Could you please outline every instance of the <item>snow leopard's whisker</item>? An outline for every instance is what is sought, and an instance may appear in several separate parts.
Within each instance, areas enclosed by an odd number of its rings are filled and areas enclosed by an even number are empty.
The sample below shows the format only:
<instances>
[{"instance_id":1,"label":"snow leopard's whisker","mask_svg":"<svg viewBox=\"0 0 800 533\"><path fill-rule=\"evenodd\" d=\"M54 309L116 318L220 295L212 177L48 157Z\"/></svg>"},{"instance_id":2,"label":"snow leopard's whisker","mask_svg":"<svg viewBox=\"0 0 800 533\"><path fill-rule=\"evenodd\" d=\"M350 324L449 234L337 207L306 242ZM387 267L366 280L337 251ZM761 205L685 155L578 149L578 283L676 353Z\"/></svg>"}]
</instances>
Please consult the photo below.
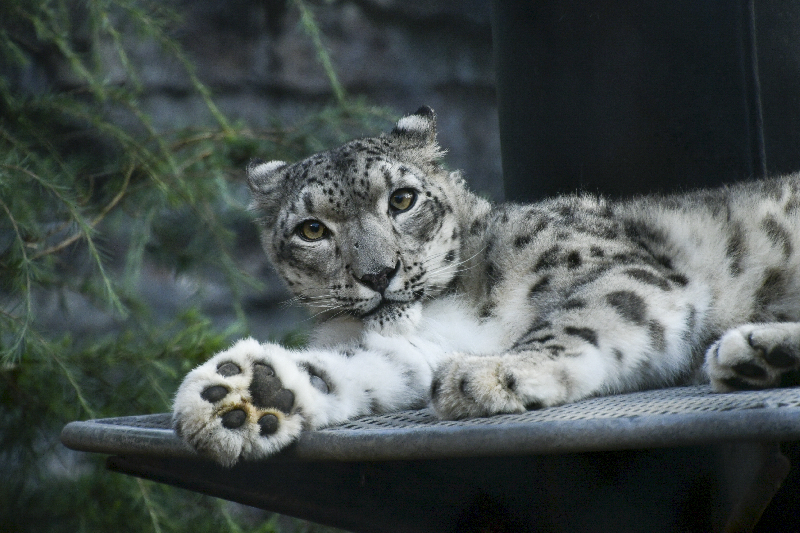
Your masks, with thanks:
<instances>
[{"instance_id":1,"label":"snow leopard's whisker","mask_svg":"<svg viewBox=\"0 0 800 533\"><path fill-rule=\"evenodd\" d=\"M311 289L305 293L299 293L285 300L281 303L288 306L293 305L297 303L301 304L305 302L316 301L327 299L335 300L335 293L330 289ZM318 293L313 295L312 291Z\"/></svg>"},{"instance_id":2,"label":"snow leopard's whisker","mask_svg":"<svg viewBox=\"0 0 800 533\"><path fill-rule=\"evenodd\" d=\"M330 289L317 289L314 291L326 291L319 294L300 294L296 296L297 301L303 303L314 303L323 302L327 300L337 303L338 299L334 291Z\"/></svg>"},{"instance_id":3,"label":"snow leopard's whisker","mask_svg":"<svg viewBox=\"0 0 800 533\"><path fill-rule=\"evenodd\" d=\"M333 290L329 288L317 288L313 289L309 289L308 291L299 293L297 296L299 298L314 298L325 297L330 296L334 294Z\"/></svg>"},{"instance_id":4,"label":"snow leopard's whisker","mask_svg":"<svg viewBox=\"0 0 800 533\"><path fill-rule=\"evenodd\" d=\"M335 313L327 319L330 320L332 320L341 316L346 313L347 313L348 310L346 309L341 309L341 310Z\"/></svg>"},{"instance_id":5,"label":"snow leopard's whisker","mask_svg":"<svg viewBox=\"0 0 800 533\"><path fill-rule=\"evenodd\" d=\"M337 300L335 296L327 295L321 295L323 296L309 297L304 297L299 299L300 302L305 303L314 304L318 304L326 302L336 302Z\"/></svg>"},{"instance_id":6,"label":"snow leopard's whisker","mask_svg":"<svg viewBox=\"0 0 800 533\"><path fill-rule=\"evenodd\" d=\"M437 254L431 256L425 259L426 263L439 258L446 255L452 251L449 250L447 251L441 252Z\"/></svg>"},{"instance_id":7,"label":"snow leopard's whisker","mask_svg":"<svg viewBox=\"0 0 800 533\"><path fill-rule=\"evenodd\" d=\"M285 309L297 305L302 305L302 298L298 296L293 296L295 297L288 298L284 300L280 303L280 306Z\"/></svg>"},{"instance_id":8,"label":"snow leopard's whisker","mask_svg":"<svg viewBox=\"0 0 800 533\"><path fill-rule=\"evenodd\" d=\"M325 307L329 309L334 309L347 304L335 298L326 298L307 302L309 306L312 305L315 307Z\"/></svg>"},{"instance_id":9,"label":"snow leopard's whisker","mask_svg":"<svg viewBox=\"0 0 800 533\"><path fill-rule=\"evenodd\" d=\"M304 296L306 295L299 295L291 299L289 303L297 303L321 310L316 316L321 313L329 312L329 311L337 309L346 305L347 304L341 302L332 292L326 294Z\"/></svg>"},{"instance_id":10,"label":"snow leopard's whisker","mask_svg":"<svg viewBox=\"0 0 800 533\"><path fill-rule=\"evenodd\" d=\"M463 263L458 263L460 264L447 265L436 268L426 273L428 278L444 273L449 273L458 274L466 272L475 267L475 265L469 266L463 266L462 267Z\"/></svg>"},{"instance_id":11,"label":"snow leopard's whisker","mask_svg":"<svg viewBox=\"0 0 800 533\"><path fill-rule=\"evenodd\" d=\"M346 312L346 308L345 310L346 304L341 304L337 306L332 306L326 309L323 309L316 313L310 316L307 320L311 320L321 315L334 311L338 309L342 309L343 310L329 318L335 318L333 317L338 316L344 312Z\"/></svg>"},{"instance_id":12,"label":"snow leopard's whisker","mask_svg":"<svg viewBox=\"0 0 800 533\"><path fill-rule=\"evenodd\" d=\"M456 273L466 272L475 267L475 265L470 266L466 266L462 263L457 264L441 266L428 272L428 275L438 274L442 272L446 272L452 270Z\"/></svg>"},{"instance_id":13,"label":"snow leopard's whisker","mask_svg":"<svg viewBox=\"0 0 800 533\"><path fill-rule=\"evenodd\" d=\"M293 297L282 302L281 306L285 309L295 306L302 306L311 305L315 307L318 307L325 304L326 300L330 300L332 304L335 300L333 298L327 297L319 297L315 299L306 298L300 297Z\"/></svg>"},{"instance_id":14,"label":"snow leopard's whisker","mask_svg":"<svg viewBox=\"0 0 800 533\"><path fill-rule=\"evenodd\" d=\"M431 270L429 274L442 272L449 268L461 267L479 255L488 247L486 245L471 256L457 262L448 263L444 265L440 265L438 268ZM432 256L426 260L424 264L427 264L447 254L443 253ZM476 263L472 265L466 266L461 270L459 272L468 270L478 265Z\"/></svg>"}]
</instances>

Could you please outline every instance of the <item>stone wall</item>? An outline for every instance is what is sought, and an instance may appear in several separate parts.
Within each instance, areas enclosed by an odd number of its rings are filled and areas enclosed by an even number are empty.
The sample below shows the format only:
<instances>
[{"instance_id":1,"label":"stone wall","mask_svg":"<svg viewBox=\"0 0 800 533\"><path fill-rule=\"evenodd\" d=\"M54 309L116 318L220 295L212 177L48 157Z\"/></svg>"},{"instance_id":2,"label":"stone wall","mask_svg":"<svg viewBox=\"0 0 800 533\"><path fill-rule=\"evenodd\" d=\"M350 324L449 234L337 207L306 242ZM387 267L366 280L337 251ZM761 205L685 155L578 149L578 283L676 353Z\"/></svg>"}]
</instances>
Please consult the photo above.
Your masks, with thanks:
<instances>
[{"instance_id":1,"label":"stone wall","mask_svg":"<svg viewBox=\"0 0 800 533\"><path fill-rule=\"evenodd\" d=\"M489 15L490 0L446 0L435 2L420 0L346 0L330 2L306 2L316 18L340 81L349 95L358 95L401 114L429 104L439 115L440 143L449 150L448 166L463 170L475 189L498 199L502 197L500 155ZM198 77L212 89L217 104L229 116L259 128L270 125L276 118L287 124L298 121L310 110L332 100L331 86L311 40L301 25L299 9L289 0L184 0L178 7L185 19L177 37L197 66ZM143 81L148 89L140 102L164 126L184 125L204 119L205 112L182 69L160 57L152 47L141 46L139 60L146 65Z\"/></svg>"}]
</instances>

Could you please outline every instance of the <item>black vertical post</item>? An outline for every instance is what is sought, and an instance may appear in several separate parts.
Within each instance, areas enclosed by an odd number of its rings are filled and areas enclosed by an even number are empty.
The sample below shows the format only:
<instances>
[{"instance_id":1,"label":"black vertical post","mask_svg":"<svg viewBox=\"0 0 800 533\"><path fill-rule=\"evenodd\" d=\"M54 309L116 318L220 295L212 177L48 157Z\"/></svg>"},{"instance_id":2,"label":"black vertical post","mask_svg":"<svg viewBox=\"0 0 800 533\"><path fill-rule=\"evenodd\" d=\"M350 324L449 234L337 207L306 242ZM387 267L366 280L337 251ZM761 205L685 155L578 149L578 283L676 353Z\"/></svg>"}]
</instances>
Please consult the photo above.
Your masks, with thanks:
<instances>
[{"instance_id":1,"label":"black vertical post","mask_svg":"<svg viewBox=\"0 0 800 533\"><path fill-rule=\"evenodd\" d=\"M800 84L800 49L799 2L757 2L753 0L674 0L655 2L552 0L494 0L492 11L505 193L507 200L532 200L560 193L581 190L619 196L711 186L800 168ZM777 88L776 78L792 80L793 85Z\"/></svg>"}]
</instances>

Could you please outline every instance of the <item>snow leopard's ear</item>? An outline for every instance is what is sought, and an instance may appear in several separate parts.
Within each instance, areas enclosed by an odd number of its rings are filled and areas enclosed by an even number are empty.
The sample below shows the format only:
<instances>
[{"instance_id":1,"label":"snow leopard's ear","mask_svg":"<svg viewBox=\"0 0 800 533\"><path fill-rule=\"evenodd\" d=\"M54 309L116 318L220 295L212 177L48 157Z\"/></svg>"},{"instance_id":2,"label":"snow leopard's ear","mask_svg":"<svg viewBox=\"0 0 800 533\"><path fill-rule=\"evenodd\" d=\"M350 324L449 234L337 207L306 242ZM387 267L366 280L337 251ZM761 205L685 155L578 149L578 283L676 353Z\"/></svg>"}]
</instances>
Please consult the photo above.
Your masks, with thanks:
<instances>
[{"instance_id":1,"label":"snow leopard's ear","mask_svg":"<svg viewBox=\"0 0 800 533\"><path fill-rule=\"evenodd\" d=\"M426 106L422 106L414 113L403 117L397 122L391 133L395 136L420 144L436 143L436 115L432 108Z\"/></svg>"},{"instance_id":2,"label":"snow leopard's ear","mask_svg":"<svg viewBox=\"0 0 800 533\"><path fill-rule=\"evenodd\" d=\"M252 200L249 206L250 210L258 214L257 222L263 227L271 227L274 223L274 218L278 212L282 201L285 197L285 172L290 168L286 162L280 161L265 162L255 159L250 161L247 167L247 179L252 195Z\"/></svg>"},{"instance_id":3,"label":"snow leopard's ear","mask_svg":"<svg viewBox=\"0 0 800 533\"><path fill-rule=\"evenodd\" d=\"M283 161L272 161L266 162L259 159L252 159L248 164L246 169L248 185L254 195L263 194L267 194L276 187L281 178L282 171L288 164Z\"/></svg>"},{"instance_id":4,"label":"snow leopard's ear","mask_svg":"<svg viewBox=\"0 0 800 533\"><path fill-rule=\"evenodd\" d=\"M402 117L396 124L390 135L396 141L402 151L413 152L412 159L420 158L422 162L434 163L444 155L437 142L436 119L436 114L429 106L422 106L415 113Z\"/></svg>"}]
</instances>

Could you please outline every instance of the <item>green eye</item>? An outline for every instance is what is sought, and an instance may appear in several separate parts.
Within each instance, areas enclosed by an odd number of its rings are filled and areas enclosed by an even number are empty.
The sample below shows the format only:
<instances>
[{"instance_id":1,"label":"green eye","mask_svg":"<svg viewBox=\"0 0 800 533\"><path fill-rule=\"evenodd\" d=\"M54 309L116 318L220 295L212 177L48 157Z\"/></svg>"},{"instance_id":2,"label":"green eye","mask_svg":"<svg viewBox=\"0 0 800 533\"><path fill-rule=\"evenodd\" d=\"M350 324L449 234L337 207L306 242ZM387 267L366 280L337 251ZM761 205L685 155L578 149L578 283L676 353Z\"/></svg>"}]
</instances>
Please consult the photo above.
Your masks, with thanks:
<instances>
[{"instance_id":1,"label":"green eye","mask_svg":"<svg viewBox=\"0 0 800 533\"><path fill-rule=\"evenodd\" d=\"M320 240L326 236L328 231L325 225L319 221L315 220L307 220L300 224L297 231L299 236L305 240L310 241L315 241Z\"/></svg>"},{"instance_id":2,"label":"green eye","mask_svg":"<svg viewBox=\"0 0 800 533\"><path fill-rule=\"evenodd\" d=\"M417 198L417 193L411 189L399 189L391 194L389 201L390 208L396 212L401 212L406 211L414 205Z\"/></svg>"}]
</instances>

